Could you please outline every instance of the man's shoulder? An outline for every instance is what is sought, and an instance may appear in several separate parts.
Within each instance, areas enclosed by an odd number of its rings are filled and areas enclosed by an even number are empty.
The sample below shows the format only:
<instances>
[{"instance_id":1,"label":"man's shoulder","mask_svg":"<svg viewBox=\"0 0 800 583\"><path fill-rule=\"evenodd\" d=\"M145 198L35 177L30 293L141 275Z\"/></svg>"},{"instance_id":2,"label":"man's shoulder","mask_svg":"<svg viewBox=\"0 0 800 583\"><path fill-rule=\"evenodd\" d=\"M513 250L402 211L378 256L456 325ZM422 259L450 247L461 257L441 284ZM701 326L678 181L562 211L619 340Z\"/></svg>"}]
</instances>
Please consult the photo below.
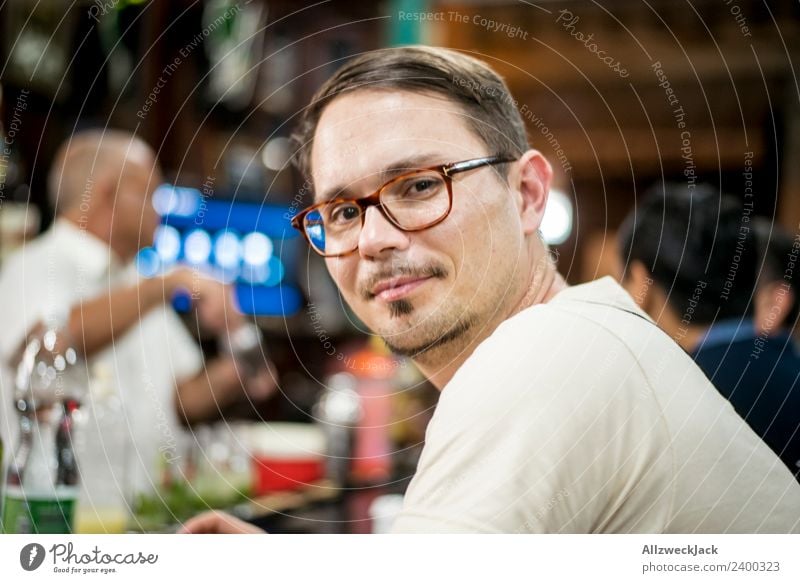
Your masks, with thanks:
<instances>
[{"instance_id":1,"label":"man's shoulder","mask_svg":"<svg viewBox=\"0 0 800 583\"><path fill-rule=\"evenodd\" d=\"M621 285L609 275L588 283L569 287L555 296L546 306L583 317L595 321L613 321L617 324L630 322L655 324L649 315L639 308L633 299Z\"/></svg>"},{"instance_id":2,"label":"man's shoulder","mask_svg":"<svg viewBox=\"0 0 800 583\"><path fill-rule=\"evenodd\" d=\"M4 258L1 271L4 273L14 269L20 268L31 256L36 257L46 250L49 245L45 233L32 239L26 241L12 251Z\"/></svg>"},{"instance_id":3,"label":"man's shoulder","mask_svg":"<svg viewBox=\"0 0 800 583\"><path fill-rule=\"evenodd\" d=\"M48 264L52 263L49 268L58 267L70 258L70 254L64 246L60 245L52 230L48 230L36 237L25 242L6 257L0 270L0 278L5 279L9 277L19 278L23 274L29 275L48 268Z\"/></svg>"},{"instance_id":4,"label":"man's shoulder","mask_svg":"<svg viewBox=\"0 0 800 583\"><path fill-rule=\"evenodd\" d=\"M462 366L443 392L444 401L465 402L480 400L490 408L517 406L524 400L529 404L542 403L561 404L565 411L579 405L583 408L607 405L608 399L618 401L621 396L641 390L644 379L641 364L628 339L616 332L614 323L603 322L602 317L595 318L579 309L573 309L564 304L541 304L528 309L503 323L493 334L478 347ZM632 314L624 317L636 319Z\"/></svg>"},{"instance_id":5,"label":"man's shoulder","mask_svg":"<svg viewBox=\"0 0 800 583\"><path fill-rule=\"evenodd\" d=\"M591 346L601 351L629 342L625 337L631 328L646 331L654 331L655 325L630 299L609 277L589 284L567 288L549 302L529 307L503 322L479 348L491 353L498 351L508 354L520 355L534 351L551 359L560 356L570 358L583 347Z\"/></svg>"},{"instance_id":6,"label":"man's shoulder","mask_svg":"<svg viewBox=\"0 0 800 583\"><path fill-rule=\"evenodd\" d=\"M675 371L693 367L691 359L647 318L628 310L629 306L610 304L603 294L570 293L557 300L531 307L506 320L473 352L443 391L440 405L442 410L464 415L466 410L475 410L475 402L494 412L506 408L539 409L544 404L565 415L574 415L577 410L587 412L611 408L614 415L627 415L633 406L657 407L650 382L656 374L653 364L653 354L659 354Z\"/></svg>"},{"instance_id":7,"label":"man's shoulder","mask_svg":"<svg viewBox=\"0 0 800 583\"><path fill-rule=\"evenodd\" d=\"M19 303L22 299L35 297L40 283L44 283L48 276L48 271L52 278L63 267L62 262L50 260L50 255L49 251L53 246L41 236L25 243L19 248L10 253L3 261L0 271L0 294L5 299L3 303L6 309L16 311L20 309Z\"/></svg>"}]
</instances>

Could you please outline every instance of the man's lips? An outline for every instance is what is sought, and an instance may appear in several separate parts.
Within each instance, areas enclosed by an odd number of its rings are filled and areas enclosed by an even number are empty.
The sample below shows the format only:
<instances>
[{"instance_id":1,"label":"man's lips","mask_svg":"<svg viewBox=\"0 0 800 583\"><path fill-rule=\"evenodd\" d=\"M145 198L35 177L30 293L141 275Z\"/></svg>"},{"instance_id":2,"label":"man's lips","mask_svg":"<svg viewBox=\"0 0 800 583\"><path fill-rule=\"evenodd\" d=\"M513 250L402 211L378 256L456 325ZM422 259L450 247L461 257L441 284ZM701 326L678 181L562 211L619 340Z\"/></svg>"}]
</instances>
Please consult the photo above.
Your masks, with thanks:
<instances>
[{"instance_id":1,"label":"man's lips","mask_svg":"<svg viewBox=\"0 0 800 583\"><path fill-rule=\"evenodd\" d=\"M432 276L423 276L419 277L401 277L389 279L378 283L371 291L372 296L385 302L395 301L409 294L418 287L425 283Z\"/></svg>"}]
</instances>

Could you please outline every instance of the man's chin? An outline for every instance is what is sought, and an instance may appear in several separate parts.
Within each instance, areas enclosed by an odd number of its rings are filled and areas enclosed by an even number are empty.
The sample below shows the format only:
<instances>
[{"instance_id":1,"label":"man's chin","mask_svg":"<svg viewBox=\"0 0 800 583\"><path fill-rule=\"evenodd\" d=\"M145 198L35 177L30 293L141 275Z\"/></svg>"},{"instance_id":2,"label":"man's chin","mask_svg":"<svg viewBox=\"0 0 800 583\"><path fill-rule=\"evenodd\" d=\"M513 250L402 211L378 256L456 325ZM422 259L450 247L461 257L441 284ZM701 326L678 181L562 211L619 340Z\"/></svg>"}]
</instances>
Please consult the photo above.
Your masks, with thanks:
<instances>
[{"instance_id":1,"label":"man's chin","mask_svg":"<svg viewBox=\"0 0 800 583\"><path fill-rule=\"evenodd\" d=\"M455 341L461 342L477 320L472 314L459 320L442 331L428 334L420 334L421 330L414 327L406 332L399 332L380 333L388 347L396 354L414 359L430 356L434 353L449 346Z\"/></svg>"},{"instance_id":2,"label":"man's chin","mask_svg":"<svg viewBox=\"0 0 800 583\"><path fill-rule=\"evenodd\" d=\"M391 324L378 330L378 334L380 335L388 347L397 355L413 358L418 355L425 352L427 347L436 341L436 337L432 337L419 333L422 332L407 316L401 316L397 319L393 319Z\"/></svg>"},{"instance_id":3,"label":"man's chin","mask_svg":"<svg viewBox=\"0 0 800 583\"><path fill-rule=\"evenodd\" d=\"M414 359L419 357L428 351L430 349L427 348L430 343L414 343L398 342L397 336L384 337L382 337L387 346L394 354Z\"/></svg>"}]
</instances>

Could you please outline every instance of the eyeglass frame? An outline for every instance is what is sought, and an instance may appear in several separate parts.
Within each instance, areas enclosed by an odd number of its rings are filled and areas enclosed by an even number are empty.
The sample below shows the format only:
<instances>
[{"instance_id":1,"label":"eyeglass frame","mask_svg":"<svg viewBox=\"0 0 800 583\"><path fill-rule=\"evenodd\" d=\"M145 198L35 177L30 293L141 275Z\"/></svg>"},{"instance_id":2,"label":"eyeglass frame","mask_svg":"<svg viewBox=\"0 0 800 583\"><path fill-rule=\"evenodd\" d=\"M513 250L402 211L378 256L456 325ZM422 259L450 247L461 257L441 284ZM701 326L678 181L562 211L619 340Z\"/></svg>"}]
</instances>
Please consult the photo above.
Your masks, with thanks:
<instances>
[{"instance_id":1,"label":"eyeglass frame","mask_svg":"<svg viewBox=\"0 0 800 583\"><path fill-rule=\"evenodd\" d=\"M311 248L320 255L326 258L341 257L355 252L358 248L358 244L352 249L339 253L328 255L319 250L310 239L303 222L306 216L313 211L330 204L348 202L356 204L361 212L361 229L363 229L368 208L376 206L384 217L397 228L404 232L418 232L432 227L444 221L452 211L453 194L452 189L452 179L453 175L487 166L513 162L517 159L496 155L411 170L403 173L389 180L368 196L352 198L348 197L335 197L329 200L314 204L298 212L291 220L292 227L301 231ZM442 175L448 192L448 204L447 211L440 217L435 220L420 227L408 228L402 227L381 202L380 198L386 188L399 181L407 179L411 176L430 171L434 171Z\"/></svg>"}]
</instances>

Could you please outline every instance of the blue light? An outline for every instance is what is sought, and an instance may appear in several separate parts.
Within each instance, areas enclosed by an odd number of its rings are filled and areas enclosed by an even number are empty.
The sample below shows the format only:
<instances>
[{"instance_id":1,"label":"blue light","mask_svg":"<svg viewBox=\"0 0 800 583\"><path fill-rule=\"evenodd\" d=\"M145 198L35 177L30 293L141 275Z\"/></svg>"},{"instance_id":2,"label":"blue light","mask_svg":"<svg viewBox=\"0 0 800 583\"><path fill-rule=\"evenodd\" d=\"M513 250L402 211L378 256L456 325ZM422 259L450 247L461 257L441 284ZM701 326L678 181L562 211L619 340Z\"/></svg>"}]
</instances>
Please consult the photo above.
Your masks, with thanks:
<instances>
[{"instance_id":1,"label":"blue light","mask_svg":"<svg viewBox=\"0 0 800 583\"><path fill-rule=\"evenodd\" d=\"M211 276L226 284L234 283L238 280L241 274L240 266L236 265L228 268L215 267L211 272Z\"/></svg>"},{"instance_id":2,"label":"blue light","mask_svg":"<svg viewBox=\"0 0 800 583\"><path fill-rule=\"evenodd\" d=\"M153 277L159 273L161 269L161 262L157 252L151 247L145 247L138 252L135 259L137 270L142 277L147 278Z\"/></svg>"},{"instance_id":3,"label":"blue light","mask_svg":"<svg viewBox=\"0 0 800 583\"><path fill-rule=\"evenodd\" d=\"M296 287L286 286L267 287L263 286L250 286L239 284L236 288L237 302L242 312L246 315L271 316L290 316L296 314L301 309L303 304L302 296Z\"/></svg>"},{"instance_id":4,"label":"blue light","mask_svg":"<svg viewBox=\"0 0 800 583\"><path fill-rule=\"evenodd\" d=\"M272 255L265 264L256 265L252 265L245 263L242 268L241 277L245 282L272 287L279 285L283 280L285 276L285 267L283 263L279 258Z\"/></svg>"},{"instance_id":5,"label":"blue light","mask_svg":"<svg viewBox=\"0 0 800 583\"><path fill-rule=\"evenodd\" d=\"M171 302L173 309L180 313L188 313L192 307L192 301L191 294L185 290L179 289L172 296Z\"/></svg>"},{"instance_id":6,"label":"blue light","mask_svg":"<svg viewBox=\"0 0 800 583\"><path fill-rule=\"evenodd\" d=\"M208 262L211 251L211 239L209 235L206 231L200 229L196 229L187 234L184 244L184 256L189 263L196 265Z\"/></svg>"},{"instance_id":7,"label":"blue light","mask_svg":"<svg viewBox=\"0 0 800 583\"><path fill-rule=\"evenodd\" d=\"M226 270L231 271L239 265L241 254L241 244L239 239L235 233L227 230L223 230L218 233L215 239L214 248L214 261L216 265Z\"/></svg>"},{"instance_id":8,"label":"blue light","mask_svg":"<svg viewBox=\"0 0 800 583\"><path fill-rule=\"evenodd\" d=\"M266 263L258 265L252 265L245 263L242 267L241 276L242 280L248 283L255 284L264 284L267 280L270 273Z\"/></svg>"},{"instance_id":9,"label":"blue light","mask_svg":"<svg viewBox=\"0 0 800 583\"><path fill-rule=\"evenodd\" d=\"M197 211L200 205L201 195L199 190L192 188L178 187L167 184L162 184L155 191L152 198L152 204L155 210L162 216L171 215L187 217L193 216Z\"/></svg>"},{"instance_id":10,"label":"blue light","mask_svg":"<svg viewBox=\"0 0 800 583\"><path fill-rule=\"evenodd\" d=\"M242 252L243 258L245 263L251 266L257 266L266 265L273 252L273 245L271 240L264 234L257 232L253 232L244 237L243 241Z\"/></svg>"},{"instance_id":11,"label":"blue light","mask_svg":"<svg viewBox=\"0 0 800 583\"><path fill-rule=\"evenodd\" d=\"M152 198L152 205L158 214L162 216L170 214L177 204L177 200L174 200L173 189L171 186L165 184L158 187L154 192Z\"/></svg>"},{"instance_id":12,"label":"blue light","mask_svg":"<svg viewBox=\"0 0 800 583\"><path fill-rule=\"evenodd\" d=\"M268 261L269 274L264 284L267 286L276 286L284 279L285 273L285 268L281 260L273 256Z\"/></svg>"},{"instance_id":13,"label":"blue light","mask_svg":"<svg viewBox=\"0 0 800 583\"><path fill-rule=\"evenodd\" d=\"M204 190L164 184L158 188L152 198L152 205L161 216L161 227L156 231L152 248L144 249L137 257L137 266L144 277L152 277L179 263L199 269L206 275L232 285L242 299L240 303L244 313L265 316L283 316L295 313L302 309L303 296L294 282L295 275L292 268L299 256L300 234L289 224L293 209L280 205L229 200L231 192L225 192L223 198L211 196ZM173 305L183 310L189 309L192 298L184 293L173 298ZM276 257L280 247L280 258Z\"/></svg>"},{"instance_id":14,"label":"blue light","mask_svg":"<svg viewBox=\"0 0 800 583\"><path fill-rule=\"evenodd\" d=\"M181 236L176 228L166 225L161 225L156 230L154 240L154 246L162 263L169 265L175 262L180 254L181 244Z\"/></svg>"}]
</instances>

